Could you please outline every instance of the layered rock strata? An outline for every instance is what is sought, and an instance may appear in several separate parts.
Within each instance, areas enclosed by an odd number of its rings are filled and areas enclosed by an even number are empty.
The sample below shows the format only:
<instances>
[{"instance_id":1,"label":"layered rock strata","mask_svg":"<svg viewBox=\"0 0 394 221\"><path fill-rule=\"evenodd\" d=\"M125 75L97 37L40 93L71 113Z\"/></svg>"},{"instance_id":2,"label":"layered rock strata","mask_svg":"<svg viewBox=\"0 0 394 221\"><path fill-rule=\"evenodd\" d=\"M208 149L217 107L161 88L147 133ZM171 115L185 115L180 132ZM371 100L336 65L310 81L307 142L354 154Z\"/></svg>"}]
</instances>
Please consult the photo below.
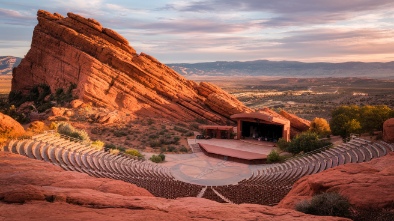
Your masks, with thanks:
<instances>
[{"instance_id":1,"label":"layered rock strata","mask_svg":"<svg viewBox=\"0 0 394 221\"><path fill-rule=\"evenodd\" d=\"M67 89L72 83L77 86L73 94L85 102L91 102L98 106L112 108L142 115L149 113L168 118L183 120L190 120L201 118L217 123L225 123L232 114L251 111L234 97L221 89L209 83L197 83L186 79L151 56L143 53L138 54L128 43L126 39L114 31L103 27L100 23L93 19L88 19L69 12L67 17L39 10L37 14L38 23L34 30L31 48L19 66L13 70L12 90L26 93L33 86L39 84L48 84L53 92L60 88Z\"/></svg>"}]
</instances>

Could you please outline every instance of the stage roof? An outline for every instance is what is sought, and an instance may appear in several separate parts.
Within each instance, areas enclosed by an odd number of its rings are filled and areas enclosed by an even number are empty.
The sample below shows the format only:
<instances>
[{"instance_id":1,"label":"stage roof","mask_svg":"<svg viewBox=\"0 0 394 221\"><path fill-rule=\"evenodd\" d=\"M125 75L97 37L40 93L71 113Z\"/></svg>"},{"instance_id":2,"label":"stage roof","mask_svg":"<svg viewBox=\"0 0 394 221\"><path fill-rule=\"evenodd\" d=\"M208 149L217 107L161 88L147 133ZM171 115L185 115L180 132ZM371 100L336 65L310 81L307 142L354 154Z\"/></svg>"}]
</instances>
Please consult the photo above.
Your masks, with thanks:
<instances>
[{"instance_id":1,"label":"stage roof","mask_svg":"<svg viewBox=\"0 0 394 221\"><path fill-rule=\"evenodd\" d=\"M270 115L269 113L254 112L252 113L241 113L232 115L230 118L236 120L243 120L247 119L260 120L273 123L284 125L290 125L290 121L286 119L284 119Z\"/></svg>"}]
</instances>

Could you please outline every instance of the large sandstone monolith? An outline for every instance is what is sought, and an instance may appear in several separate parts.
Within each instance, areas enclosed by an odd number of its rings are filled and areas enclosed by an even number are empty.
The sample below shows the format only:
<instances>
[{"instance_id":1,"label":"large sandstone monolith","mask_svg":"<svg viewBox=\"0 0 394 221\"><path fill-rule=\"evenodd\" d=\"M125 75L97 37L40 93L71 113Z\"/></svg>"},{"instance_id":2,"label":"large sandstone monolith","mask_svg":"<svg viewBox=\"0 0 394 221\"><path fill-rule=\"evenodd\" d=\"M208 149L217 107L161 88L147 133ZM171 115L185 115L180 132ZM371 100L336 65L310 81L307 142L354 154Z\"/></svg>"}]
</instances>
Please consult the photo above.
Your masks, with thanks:
<instances>
[{"instance_id":1,"label":"large sandstone monolith","mask_svg":"<svg viewBox=\"0 0 394 221\"><path fill-rule=\"evenodd\" d=\"M386 142L390 143L394 143L394 118L393 118L386 120L383 125L383 140Z\"/></svg>"},{"instance_id":2,"label":"large sandstone monolith","mask_svg":"<svg viewBox=\"0 0 394 221\"><path fill-rule=\"evenodd\" d=\"M13 70L12 90L27 93L29 89L38 84L48 84L54 93L59 87L67 90L73 83L77 87L71 92L83 102L90 102L95 105L112 109L116 109L142 116L154 115L166 118L187 121L199 118L204 119L217 123L226 123L232 114L252 111L234 97L218 87L208 83L197 83L186 79L167 66L151 56L143 53L138 54L129 44L127 40L115 31L105 28L96 20L82 17L69 12L66 17L41 10L37 13L38 24L34 30L31 48L19 66Z\"/></svg>"}]
</instances>

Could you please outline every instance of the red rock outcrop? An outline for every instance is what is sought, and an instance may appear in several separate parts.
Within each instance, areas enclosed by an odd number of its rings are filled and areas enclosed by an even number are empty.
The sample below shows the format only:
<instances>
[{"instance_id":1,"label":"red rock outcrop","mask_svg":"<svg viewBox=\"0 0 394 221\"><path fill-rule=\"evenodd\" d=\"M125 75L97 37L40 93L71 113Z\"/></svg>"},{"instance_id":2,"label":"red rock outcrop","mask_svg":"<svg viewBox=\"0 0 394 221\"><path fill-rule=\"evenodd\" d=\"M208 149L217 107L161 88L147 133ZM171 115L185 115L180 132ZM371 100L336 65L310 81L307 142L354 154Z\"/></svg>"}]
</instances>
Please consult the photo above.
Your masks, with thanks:
<instances>
[{"instance_id":1,"label":"red rock outcrop","mask_svg":"<svg viewBox=\"0 0 394 221\"><path fill-rule=\"evenodd\" d=\"M283 110L281 110L279 114L290 121L291 128L292 130L291 137L292 137L301 132L308 130L310 126L310 121L307 120L299 117L293 114L291 114Z\"/></svg>"},{"instance_id":2,"label":"red rock outcrop","mask_svg":"<svg viewBox=\"0 0 394 221\"><path fill-rule=\"evenodd\" d=\"M0 136L3 137L15 137L23 135L25 132L25 131L21 124L14 120L14 119L7 115L3 114L0 111Z\"/></svg>"},{"instance_id":3,"label":"red rock outcrop","mask_svg":"<svg viewBox=\"0 0 394 221\"><path fill-rule=\"evenodd\" d=\"M360 208L371 209L380 209L384 208L393 209L394 189L394 153L392 152L385 156L365 163L343 165L309 176L303 177L294 184L292 189L286 197L279 203L278 207L285 208L294 208L297 203L303 200L308 200L314 195L324 192L336 192L348 198L351 204Z\"/></svg>"},{"instance_id":4,"label":"red rock outcrop","mask_svg":"<svg viewBox=\"0 0 394 221\"><path fill-rule=\"evenodd\" d=\"M386 142L390 143L394 143L394 118L393 118L386 120L383 125L383 140Z\"/></svg>"},{"instance_id":5,"label":"red rock outcrop","mask_svg":"<svg viewBox=\"0 0 394 221\"><path fill-rule=\"evenodd\" d=\"M104 178L94 178L81 173L65 171L60 168L44 162L31 159L15 154L0 152L0 213L2 218L6 220L141 220L145 221L152 220L275 220L281 221L292 220L348 220L343 218L333 217L327 217L307 215L293 210L257 205L245 204L241 205L223 204L200 198L184 198L173 200L152 197L149 192L132 184Z\"/></svg>"},{"instance_id":6,"label":"red rock outcrop","mask_svg":"<svg viewBox=\"0 0 394 221\"><path fill-rule=\"evenodd\" d=\"M159 116L182 120L192 120L198 118L204 118L215 123L223 123L227 121L231 114L250 110L235 98L216 86L208 83L197 83L186 79L151 56L143 53L139 54L128 44L127 40L114 31L103 27L100 23L92 19L87 19L69 12L66 17L41 10L37 12L38 24L34 30L31 48L19 66L13 70L12 90L25 92L34 85L43 83L49 85L53 93L59 88L67 89L72 83L77 86L73 93L84 102L91 102L96 105L130 112L141 115L148 113L153 113Z\"/></svg>"}]
</instances>

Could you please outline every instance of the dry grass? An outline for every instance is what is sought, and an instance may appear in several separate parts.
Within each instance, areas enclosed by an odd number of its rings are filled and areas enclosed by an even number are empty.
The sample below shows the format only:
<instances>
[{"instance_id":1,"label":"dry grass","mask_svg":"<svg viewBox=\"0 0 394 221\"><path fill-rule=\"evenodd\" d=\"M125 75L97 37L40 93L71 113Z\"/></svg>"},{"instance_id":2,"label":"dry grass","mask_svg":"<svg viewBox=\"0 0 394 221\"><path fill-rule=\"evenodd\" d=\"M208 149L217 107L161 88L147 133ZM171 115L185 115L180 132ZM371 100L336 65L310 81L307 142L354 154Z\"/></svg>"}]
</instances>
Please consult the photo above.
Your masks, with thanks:
<instances>
[{"instance_id":1,"label":"dry grass","mask_svg":"<svg viewBox=\"0 0 394 221\"><path fill-rule=\"evenodd\" d=\"M10 92L11 88L11 84L12 76L6 75L8 76L0 76L0 94L8 94Z\"/></svg>"}]
</instances>

